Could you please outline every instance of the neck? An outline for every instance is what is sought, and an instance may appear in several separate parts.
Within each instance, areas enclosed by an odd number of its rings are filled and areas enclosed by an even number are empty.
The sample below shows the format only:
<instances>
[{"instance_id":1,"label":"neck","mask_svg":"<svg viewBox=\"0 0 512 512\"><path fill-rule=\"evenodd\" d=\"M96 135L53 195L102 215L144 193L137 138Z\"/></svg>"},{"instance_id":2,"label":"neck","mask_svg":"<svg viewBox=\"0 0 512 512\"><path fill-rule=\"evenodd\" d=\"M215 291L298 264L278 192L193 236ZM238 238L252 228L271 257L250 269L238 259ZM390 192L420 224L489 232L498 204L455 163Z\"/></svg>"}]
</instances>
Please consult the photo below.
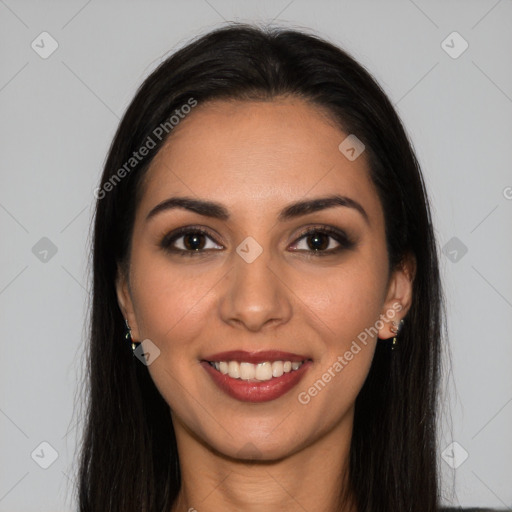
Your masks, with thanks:
<instances>
[{"instance_id":1,"label":"neck","mask_svg":"<svg viewBox=\"0 0 512 512\"><path fill-rule=\"evenodd\" d=\"M174 419L182 480L180 492L171 512L216 512L220 510L227 512L255 512L264 509L268 512L281 512L285 510L306 510L310 512L356 512L349 486L349 455L353 416L342 423L309 446L303 447L296 452L279 460L240 460L223 456L192 436L186 428ZM342 492L347 498L345 504L340 503Z\"/></svg>"}]
</instances>

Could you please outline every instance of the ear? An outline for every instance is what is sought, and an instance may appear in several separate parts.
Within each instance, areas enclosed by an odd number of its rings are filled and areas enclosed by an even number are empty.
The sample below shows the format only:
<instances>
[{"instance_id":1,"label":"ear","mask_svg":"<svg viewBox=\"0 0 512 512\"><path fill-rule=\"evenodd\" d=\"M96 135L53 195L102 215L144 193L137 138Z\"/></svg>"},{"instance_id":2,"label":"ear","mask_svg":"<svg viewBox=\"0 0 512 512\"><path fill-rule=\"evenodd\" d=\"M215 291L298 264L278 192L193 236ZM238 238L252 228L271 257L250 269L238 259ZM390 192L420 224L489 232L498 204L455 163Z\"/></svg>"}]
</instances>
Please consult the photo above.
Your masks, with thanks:
<instances>
[{"instance_id":1,"label":"ear","mask_svg":"<svg viewBox=\"0 0 512 512\"><path fill-rule=\"evenodd\" d=\"M131 336L134 341L138 341L140 338L138 326L135 315L128 276L123 268L118 263L116 279L116 292L119 306L124 317L127 321L131 330Z\"/></svg>"},{"instance_id":2,"label":"ear","mask_svg":"<svg viewBox=\"0 0 512 512\"><path fill-rule=\"evenodd\" d=\"M413 296L413 284L416 273L416 259L413 254L407 254L397 268L393 271L389 280L387 295L380 317L383 321L383 326L379 331L378 337L381 339L386 339L396 336L391 330L393 326L392 322L394 321L398 324L406 315L411 307Z\"/></svg>"}]
</instances>

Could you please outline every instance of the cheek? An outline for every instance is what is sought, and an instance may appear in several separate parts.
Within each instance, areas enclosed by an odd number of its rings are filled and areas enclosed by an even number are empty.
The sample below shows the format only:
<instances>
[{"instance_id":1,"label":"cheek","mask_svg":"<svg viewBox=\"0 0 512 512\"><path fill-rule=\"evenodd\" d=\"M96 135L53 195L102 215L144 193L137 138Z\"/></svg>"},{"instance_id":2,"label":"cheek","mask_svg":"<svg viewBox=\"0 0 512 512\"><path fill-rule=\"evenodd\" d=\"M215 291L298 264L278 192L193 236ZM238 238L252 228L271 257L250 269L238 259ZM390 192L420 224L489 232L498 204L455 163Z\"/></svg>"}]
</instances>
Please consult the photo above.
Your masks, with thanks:
<instances>
[{"instance_id":1,"label":"cheek","mask_svg":"<svg viewBox=\"0 0 512 512\"><path fill-rule=\"evenodd\" d=\"M304 285L300 295L304 298L306 317L317 333L320 329L323 345L323 351L314 371L302 385L298 401L304 405L311 401L315 403L314 407L323 411L321 416L327 418L335 416L352 404L364 383L371 365L377 340L377 334L386 281L385 268L374 261L366 264L354 264L336 272L332 272L327 285L325 279L318 280L310 279Z\"/></svg>"},{"instance_id":2,"label":"cheek","mask_svg":"<svg viewBox=\"0 0 512 512\"><path fill-rule=\"evenodd\" d=\"M357 262L340 268L333 268L326 280L325 273L317 278L311 276L306 278L304 273L296 276L294 289L304 306L304 312L307 318L316 323L317 328L321 330L330 348L334 345L337 350L341 350L362 332L375 325L381 311L385 294L386 275L380 265L373 262L366 264Z\"/></svg>"},{"instance_id":3,"label":"cheek","mask_svg":"<svg viewBox=\"0 0 512 512\"><path fill-rule=\"evenodd\" d=\"M133 286L137 318L140 324L142 338L149 338L159 346L171 351L179 348L179 344L170 342L177 339L185 341L196 338L204 328L204 312L209 300L209 293L212 292L221 275L216 272L203 271L197 265L192 265L188 268L182 269L160 258L147 258L141 257L138 263Z\"/></svg>"}]
</instances>

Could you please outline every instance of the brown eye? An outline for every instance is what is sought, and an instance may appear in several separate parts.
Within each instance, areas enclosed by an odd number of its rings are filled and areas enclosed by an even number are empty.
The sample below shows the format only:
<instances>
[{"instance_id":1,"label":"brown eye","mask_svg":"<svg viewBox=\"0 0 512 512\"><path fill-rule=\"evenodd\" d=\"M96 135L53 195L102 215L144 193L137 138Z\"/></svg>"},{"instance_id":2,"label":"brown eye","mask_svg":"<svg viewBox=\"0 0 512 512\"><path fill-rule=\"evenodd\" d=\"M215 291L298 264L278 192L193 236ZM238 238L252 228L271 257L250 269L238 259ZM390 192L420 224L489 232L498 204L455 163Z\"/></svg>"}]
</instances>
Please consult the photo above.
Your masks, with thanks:
<instances>
[{"instance_id":1,"label":"brown eye","mask_svg":"<svg viewBox=\"0 0 512 512\"><path fill-rule=\"evenodd\" d=\"M204 239L205 235L201 233L188 233L182 237L183 239L183 244L187 250L200 250L204 248L205 243Z\"/></svg>"},{"instance_id":2,"label":"brown eye","mask_svg":"<svg viewBox=\"0 0 512 512\"><path fill-rule=\"evenodd\" d=\"M315 251L318 250L326 250L330 244L330 236L324 233L316 232L317 233L307 235L305 238L307 242L310 249Z\"/></svg>"},{"instance_id":3,"label":"brown eye","mask_svg":"<svg viewBox=\"0 0 512 512\"><path fill-rule=\"evenodd\" d=\"M351 249L355 246L355 242L348 237L343 231L334 228L321 226L309 229L301 234L294 247L292 245L292 251L303 252L309 255L316 256L331 255L340 252L345 249ZM194 228L189 227L182 228L167 235L163 238L159 245L168 252L183 256L191 256L204 254L217 250L221 250L224 248L217 243L211 234L205 229L196 227ZM299 247L302 243L304 247Z\"/></svg>"},{"instance_id":4,"label":"brown eye","mask_svg":"<svg viewBox=\"0 0 512 512\"><path fill-rule=\"evenodd\" d=\"M305 252L314 255L322 256L337 253L345 249L350 249L355 246L355 242L348 237L343 231L328 227L316 227L309 229L301 234L298 241L304 240L304 247L298 248L299 243L297 241L293 250L299 252Z\"/></svg>"},{"instance_id":5,"label":"brown eye","mask_svg":"<svg viewBox=\"0 0 512 512\"><path fill-rule=\"evenodd\" d=\"M206 230L199 228L184 228L169 234L164 237L160 244L161 247L170 252L182 255L191 255L207 252L217 248L222 249L222 246L218 246L211 235ZM213 248L211 243L208 247L208 240L214 241Z\"/></svg>"}]
</instances>

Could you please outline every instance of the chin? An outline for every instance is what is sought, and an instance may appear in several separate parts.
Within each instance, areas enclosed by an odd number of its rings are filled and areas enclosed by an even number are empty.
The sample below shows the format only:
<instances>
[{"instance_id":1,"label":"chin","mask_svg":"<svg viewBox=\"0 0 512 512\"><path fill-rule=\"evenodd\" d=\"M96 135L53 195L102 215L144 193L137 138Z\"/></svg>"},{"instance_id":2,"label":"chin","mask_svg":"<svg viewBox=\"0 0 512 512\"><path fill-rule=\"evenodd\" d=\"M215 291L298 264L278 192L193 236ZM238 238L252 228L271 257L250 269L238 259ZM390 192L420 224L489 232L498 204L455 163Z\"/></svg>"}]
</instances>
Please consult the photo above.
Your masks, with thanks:
<instances>
[{"instance_id":1,"label":"chin","mask_svg":"<svg viewBox=\"0 0 512 512\"><path fill-rule=\"evenodd\" d=\"M226 437L218 442L213 441L209 446L220 455L232 459L247 461L276 461L290 456L301 448L296 436L292 435L278 434L264 434L260 431L253 432L253 436L249 430L245 430L243 436Z\"/></svg>"}]
</instances>

